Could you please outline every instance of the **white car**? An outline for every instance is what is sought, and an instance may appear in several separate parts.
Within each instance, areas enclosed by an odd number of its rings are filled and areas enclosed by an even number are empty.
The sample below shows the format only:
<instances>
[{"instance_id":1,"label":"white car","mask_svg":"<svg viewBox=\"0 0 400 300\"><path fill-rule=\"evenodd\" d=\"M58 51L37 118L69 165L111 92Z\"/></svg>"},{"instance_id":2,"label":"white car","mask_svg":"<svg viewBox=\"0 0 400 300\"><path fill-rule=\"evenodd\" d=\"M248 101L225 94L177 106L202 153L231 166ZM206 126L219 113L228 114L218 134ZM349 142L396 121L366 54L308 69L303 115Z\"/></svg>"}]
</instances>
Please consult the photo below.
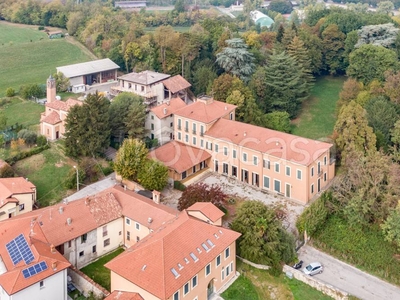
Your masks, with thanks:
<instances>
[{"instance_id":1,"label":"white car","mask_svg":"<svg viewBox=\"0 0 400 300\"><path fill-rule=\"evenodd\" d=\"M321 263L317 262L312 262L314 263L311 263L304 268L303 271L306 275L310 275L311 276L317 274L319 274L323 272L323 267Z\"/></svg>"}]
</instances>

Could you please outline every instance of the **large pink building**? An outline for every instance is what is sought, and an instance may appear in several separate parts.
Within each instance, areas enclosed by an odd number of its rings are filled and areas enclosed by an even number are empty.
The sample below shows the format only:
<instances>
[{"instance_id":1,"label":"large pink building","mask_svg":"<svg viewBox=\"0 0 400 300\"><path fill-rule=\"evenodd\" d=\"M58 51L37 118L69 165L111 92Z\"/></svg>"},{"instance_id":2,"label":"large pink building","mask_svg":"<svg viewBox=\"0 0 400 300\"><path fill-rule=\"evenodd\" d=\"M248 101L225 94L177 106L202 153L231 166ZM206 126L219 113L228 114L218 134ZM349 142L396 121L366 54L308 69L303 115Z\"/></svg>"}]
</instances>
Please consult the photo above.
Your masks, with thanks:
<instances>
[{"instance_id":1,"label":"large pink building","mask_svg":"<svg viewBox=\"0 0 400 300\"><path fill-rule=\"evenodd\" d=\"M263 190L281 195L300 202L306 203L327 187L334 176L335 168L335 162L330 153L331 144L301 137L240 122L234 120L235 106L208 98L202 99L175 112L174 117L174 128L175 144L180 146L171 147L167 144L151 152L150 156L163 162L170 168L174 180L184 180L189 176L194 176L201 169L196 167L199 163L199 157L210 157L203 163L216 173L221 174ZM176 162L187 166L175 169ZM194 155L182 155L184 159L180 159L181 153L198 154ZM168 156L164 150L168 147ZM180 151L170 152L175 149Z\"/></svg>"}]
</instances>

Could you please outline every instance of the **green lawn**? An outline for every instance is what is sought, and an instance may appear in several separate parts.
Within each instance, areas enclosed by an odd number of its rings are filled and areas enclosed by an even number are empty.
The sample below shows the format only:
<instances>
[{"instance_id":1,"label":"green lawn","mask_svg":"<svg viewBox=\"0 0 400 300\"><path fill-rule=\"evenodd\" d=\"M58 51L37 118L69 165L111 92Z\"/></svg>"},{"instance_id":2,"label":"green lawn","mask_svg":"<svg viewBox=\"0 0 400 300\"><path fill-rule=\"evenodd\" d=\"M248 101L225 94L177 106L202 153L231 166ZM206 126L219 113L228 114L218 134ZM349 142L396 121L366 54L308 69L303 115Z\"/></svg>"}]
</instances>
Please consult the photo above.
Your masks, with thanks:
<instances>
[{"instance_id":1,"label":"green lawn","mask_svg":"<svg viewBox=\"0 0 400 300\"><path fill-rule=\"evenodd\" d=\"M53 204L61 200L66 194L66 190L64 186L65 179L71 168L73 163L64 154L62 145L62 141L51 144L51 148L42 152L41 153L30 157L17 162L13 167L16 173L20 176L27 177L37 188L37 200L41 207Z\"/></svg>"},{"instance_id":2,"label":"green lawn","mask_svg":"<svg viewBox=\"0 0 400 300\"><path fill-rule=\"evenodd\" d=\"M302 110L298 118L293 121L293 127L292 134L314 139L324 138L332 135L334 125L336 121L335 111L336 109L336 105L345 77L340 77L325 76L317 78L315 85L311 93L311 98L303 103Z\"/></svg>"},{"instance_id":3,"label":"green lawn","mask_svg":"<svg viewBox=\"0 0 400 300\"><path fill-rule=\"evenodd\" d=\"M44 105L40 105L32 101L25 101L18 98L13 98L10 102L1 107L0 108L5 114L7 118L7 125L9 126L13 125L17 123L26 126L34 125L35 124L39 124L40 120L40 115L45 109Z\"/></svg>"},{"instance_id":4,"label":"green lawn","mask_svg":"<svg viewBox=\"0 0 400 300\"><path fill-rule=\"evenodd\" d=\"M283 274L278 277L274 277L264 270L260 270L252 267L238 260L237 261L237 270L242 274L221 296L226 300L253 300L278 299L313 300L327 300L331 298L303 283L295 279L288 279Z\"/></svg>"},{"instance_id":5,"label":"green lawn","mask_svg":"<svg viewBox=\"0 0 400 300\"><path fill-rule=\"evenodd\" d=\"M5 95L5 91L8 87L12 87L17 91L21 85L34 83L41 84L45 84L47 77L56 71L56 67L75 63L84 62L92 59L78 47L68 42L64 38L52 40L48 39L47 34L31 28L24 28L0 23L0 64L1 68L0 77L0 97Z\"/></svg>"},{"instance_id":6,"label":"green lawn","mask_svg":"<svg viewBox=\"0 0 400 300\"><path fill-rule=\"evenodd\" d=\"M100 285L109 291L110 291L111 286L110 277L110 271L106 268L103 266L107 263L120 254L124 251L121 247L115 251L107 255L102 257L98 260L88 265L81 269L81 271L91 278Z\"/></svg>"},{"instance_id":7,"label":"green lawn","mask_svg":"<svg viewBox=\"0 0 400 300\"><path fill-rule=\"evenodd\" d=\"M331 216L313 237L313 244L318 248L344 261L396 285L400 285L400 266L399 255L396 247L384 240L384 237L378 225L374 225L366 228L360 226L355 228L351 228L346 221L338 216Z\"/></svg>"}]
</instances>

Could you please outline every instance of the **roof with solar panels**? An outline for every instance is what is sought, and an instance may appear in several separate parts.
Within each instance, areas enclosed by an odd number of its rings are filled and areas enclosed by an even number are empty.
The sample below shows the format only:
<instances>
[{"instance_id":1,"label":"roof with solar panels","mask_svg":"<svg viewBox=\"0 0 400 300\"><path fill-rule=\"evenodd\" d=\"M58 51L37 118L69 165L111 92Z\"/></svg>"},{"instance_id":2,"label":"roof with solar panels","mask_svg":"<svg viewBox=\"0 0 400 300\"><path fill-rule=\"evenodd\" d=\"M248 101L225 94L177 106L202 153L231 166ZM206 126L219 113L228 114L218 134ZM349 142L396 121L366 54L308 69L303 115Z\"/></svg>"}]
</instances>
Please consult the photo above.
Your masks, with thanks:
<instances>
[{"instance_id":1,"label":"roof with solar panels","mask_svg":"<svg viewBox=\"0 0 400 300\"><path fill-rule=\"evenodd\" d=\"M65 269L69 267L70 263L48 242L35 218L24 218L20 219L11 219L6 222L0 222L0 234L1 240L5 242L0 244L0 284L8 295L12 295Z\"/></svg>"}]
</instances>

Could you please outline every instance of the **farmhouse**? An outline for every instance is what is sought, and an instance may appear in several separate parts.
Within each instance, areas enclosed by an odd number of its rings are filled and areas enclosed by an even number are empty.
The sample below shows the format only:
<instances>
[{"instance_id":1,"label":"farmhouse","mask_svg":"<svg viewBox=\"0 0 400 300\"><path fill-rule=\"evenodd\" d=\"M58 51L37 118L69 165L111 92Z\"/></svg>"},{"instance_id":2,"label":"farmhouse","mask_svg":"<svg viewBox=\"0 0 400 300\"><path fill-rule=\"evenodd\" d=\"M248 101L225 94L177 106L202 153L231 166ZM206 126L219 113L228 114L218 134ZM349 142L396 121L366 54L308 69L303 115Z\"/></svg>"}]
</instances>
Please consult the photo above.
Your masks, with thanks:
<instances>
[{"instance_id":1,"label":"farmhouse","mask_svg":"<svg viewBox=\"0 0 400 300\"><path fill-rule=\"evenodd\" d=\"M61 31L54 31L52 32L47 32L49 39L55 39L63 37L63 32Z\"/></svg>"},{"instance_id":2,"label":"farmhouse","mask_svg":"<svg viewBox=\"0 0 400 300\"><path fill-rule=\"evenodd\" d=\"M114 6L117 7L124 9L141 8L146 8L146 0L126 0L124 1L115 1L115 2Z\"/></svg>"},{"instance_id":3,"label":"farmhouse","mask_svg":"<svg viewBox=\"0 0 400 300\"><path fill-rule=\"evenodd\" d=\"M117 71L120 67L107 57L106 59L97 60L88 62L65 66L57 67L57 72L62 73L65 77L69 79L72 92L77 93L82 92L86 90L86 85L90 86L94 84L116 81L117 77Z\"/></svg>"}]
</instances>

